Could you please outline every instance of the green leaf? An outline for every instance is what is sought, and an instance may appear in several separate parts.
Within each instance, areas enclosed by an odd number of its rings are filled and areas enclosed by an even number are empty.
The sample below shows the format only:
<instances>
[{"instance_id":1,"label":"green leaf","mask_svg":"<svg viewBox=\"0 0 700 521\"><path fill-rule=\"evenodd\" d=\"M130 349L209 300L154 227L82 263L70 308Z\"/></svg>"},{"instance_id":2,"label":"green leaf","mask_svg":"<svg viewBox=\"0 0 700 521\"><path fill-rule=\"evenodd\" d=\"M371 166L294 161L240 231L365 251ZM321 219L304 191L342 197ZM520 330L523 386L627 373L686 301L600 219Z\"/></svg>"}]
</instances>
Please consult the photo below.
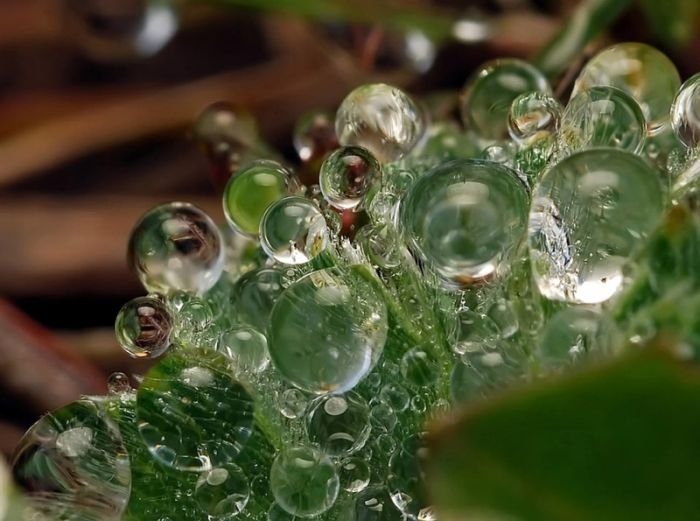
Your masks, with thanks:
<instances>
[{"instance_id":1,"label":"green leaf","mask_svg":"<svg viewBox=\"0 0 700 521\"><path fill-rule=\"evenodd\" d=\"M590 41L608 28L625 10L630 4L632 0L584 0L579 4L574 12L557 34L540 52L534 59L534 63L549 77L554 77L564 71Z\"/></svg>"},{"instance_id":2,"label":"green leaf","mask_svg":"<svg viewBox=\"0 0 700 521\"><path fill-rule=\"evenodd\" d=\"M700 13L700 3L696 0L673 0L662 2L655 0L640 0L640 5L646 16L654 36L666 44L673 47L681 47L688 44L696 33L697 24Z\"/></svg>"},{"instance_id":3,"label":"green leaf","mask_svg":"<svg viewBox=\"0 0 700 521\"><path fill-rule=\"evenodd\" d=\"M700 445L697 440L700 432L700 373L697 367L683 364L659 349L643 350L604 366L537 384L467 410L452 422L437 429L431 436L431 466L428 481L441 520L452 521L495 519L548 521L696 519L700 510L700 495L696 492Z\"/></svg>"}]
</instances>

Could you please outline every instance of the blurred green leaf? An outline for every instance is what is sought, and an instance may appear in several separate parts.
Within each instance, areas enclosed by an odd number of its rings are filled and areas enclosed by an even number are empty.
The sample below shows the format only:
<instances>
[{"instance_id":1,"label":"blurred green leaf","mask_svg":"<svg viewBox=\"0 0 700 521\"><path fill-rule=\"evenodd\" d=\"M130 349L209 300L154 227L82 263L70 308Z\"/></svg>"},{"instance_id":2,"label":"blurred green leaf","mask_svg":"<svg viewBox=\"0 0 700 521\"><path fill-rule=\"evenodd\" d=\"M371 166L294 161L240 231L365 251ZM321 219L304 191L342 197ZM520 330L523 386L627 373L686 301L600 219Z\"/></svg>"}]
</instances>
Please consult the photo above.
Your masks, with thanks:
<instances>
[{"instance_id":1,"label":"blurred green leaf","mask_svg":"<svg viewBox=\"0 0 700 521\"><path fill-rule=\"evenodd\" d=\"M431 440L432 464L428 482L442 521L484 520L535 520L539 521L696 519L700 510L700 496L697 492L697 478L700 449L697 439L700 432L700 369L675 360L660 350L651 349L637 352L612 364L535 385L468 410L450 424L434 432Z\"/></svg>"},{"instance_id":2,"label":"blurred green leaf","mask_svg":"<svg viewBox=\"0 0 700 521\"><path fill-rule=\"evenodd\" d=\"M680 47L689 43L697 30L697 23L700 17L700 2L696 0L670 0L662 2L658 0L640 0L640 5L646 16L649 25L656 38L668 45L674 47Z\"/></svg>"},{"instance_id":3,"label":"blurred green leaf","mask_svg":"<svg viewBox=\"0 0 700 521\"><path fill-rule=\"evenodd\" d=\"M588 43L605 30L621 15L630 4L632 0L584 0L577 7L574 12L555 36L540 52L534 59L534 63L549 77L554 77L563 72L580 53Z\"/></svg>"}]
</instances>

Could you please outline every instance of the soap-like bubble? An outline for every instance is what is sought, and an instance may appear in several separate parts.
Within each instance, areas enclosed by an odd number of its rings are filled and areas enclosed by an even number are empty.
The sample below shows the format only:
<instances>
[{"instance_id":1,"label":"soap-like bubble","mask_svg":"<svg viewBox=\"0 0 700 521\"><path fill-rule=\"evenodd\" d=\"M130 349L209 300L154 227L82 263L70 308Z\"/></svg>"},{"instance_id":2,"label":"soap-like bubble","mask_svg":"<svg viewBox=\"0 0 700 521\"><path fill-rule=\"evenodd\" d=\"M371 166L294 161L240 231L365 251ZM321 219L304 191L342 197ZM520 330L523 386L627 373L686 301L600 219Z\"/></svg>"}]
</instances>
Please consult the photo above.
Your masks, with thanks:
<instances>
[{"instance_id":1,"label":"soap-like bubble","mask_svg":"<svg viewBox=\"0 0 700 521\"><path fill-rule=\"evenodd\" d=\"M195 293L204 293L216 284L222 273L224 266L224 250L222 236L215 223L205 212L188 203L174 202L156 207L145 214L136 225L131 234L128 252L129 264L147 290L151 292L164 294L179 290Z\"/></svg>"},{"instance_id":2,"label":"soap-like bubble","mask_svg":"<svg viewBox=\"0 0 700 521\"><path fill-rule=\"evenodd\" d=\"M335 124L337 137L342 145L355 145L367 148L382 164L398 160L412 150L424 135L426 126L423 112L409 96L398 88L384 84L368 84L356 88L344 99L337 111Z\"/></svg>"},{"instance_id":3,"label":"soap-like bubble","mask_svg":"<svg viewBox=\"0 0 700 521\"><path fill-rule=\"evenodd\" d=\"M115 322L115 333L118 342L127 354L134 358L155 358L163 354L171 346L171 335L173 327L173 320L170 312L163 300L154 296L136 297L128 302L120 309Z\"/></svg>"},{"instance_id":4,"label":"soap-like bubble","mask_svg":"<svg viewBox=\"0 0 700 521\"><path fill-rule=\"evenodd\" d=\"M410 245L450 284L462 287L494 277L507 266L515 249L521 242L525 234L529 201L526 186L513 171L499 164L478 160L458 160L445 163L419 178L406 195L400 207L400 219Z\"/></svg>"},{"instance_id":5,"label":"soap-like bubble","mask_svg":"<svg viewBox=\"0 0 700 521\"><path fill-rule=\"evenodd\" d=\"M342 272L335 267L310 273L292 284L282 293L273 310L268 331L269 349L273 364L284 378L301 389L314 393L343 392L352 389L375 365L383 349L387 333L387 312L385 303L372 284L354 271Z\"/></svg>"},{"instance_id":6,"label":"soap-like bubble","mask_svg":"<svg viewBox=\"0 0 700 521\"><path fill-rule=\"evenodd\" d=\"M294 265L308 263L326 248L328 241L328 231L324 217L320 210L312 201L300 196L288 196L274 203L268 208L262 218L260 225L261 246L267 255L283 264Z\"/></svg>"}]
</instances>

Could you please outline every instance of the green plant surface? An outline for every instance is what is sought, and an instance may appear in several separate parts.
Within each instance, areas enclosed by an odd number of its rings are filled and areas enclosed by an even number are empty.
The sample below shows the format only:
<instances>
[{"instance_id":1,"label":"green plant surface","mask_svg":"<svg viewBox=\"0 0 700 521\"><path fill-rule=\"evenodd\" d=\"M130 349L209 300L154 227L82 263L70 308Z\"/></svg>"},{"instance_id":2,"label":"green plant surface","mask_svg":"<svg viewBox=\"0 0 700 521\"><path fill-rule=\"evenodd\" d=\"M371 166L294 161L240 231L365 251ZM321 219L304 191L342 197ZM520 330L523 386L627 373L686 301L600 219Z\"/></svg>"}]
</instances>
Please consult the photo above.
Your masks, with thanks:
<instances>
[{"instance_id":1,"label":"green plant surface","mask_svg":"<svg viewBox=\"0 0 700 521\"><path fill-rule=\"evenodd\" d=\"M700 452L697 435L700 430L700 373L697 367L685 365L660 348L649 348L629 355L610 364L533 385L469 408L432 432L429 484L442 521L491 520L535 520L539 521L696 519L700 510L700 497L697 493L696 478Z\"/></svg>"},{"instance_id":2,"label":"green plant surface","mask_svg":"<svg viewBox=\"0 0 700 521\"><path fill-rule=\"evenodd\" d=\"M651 29L655 37L669 46L680 47L688 44L696 33L697 24L700 19L700 3L696 0L674 0L663 2L656 0L640 0L640 7L644 12Z\"/></svg>"}]
</instances>

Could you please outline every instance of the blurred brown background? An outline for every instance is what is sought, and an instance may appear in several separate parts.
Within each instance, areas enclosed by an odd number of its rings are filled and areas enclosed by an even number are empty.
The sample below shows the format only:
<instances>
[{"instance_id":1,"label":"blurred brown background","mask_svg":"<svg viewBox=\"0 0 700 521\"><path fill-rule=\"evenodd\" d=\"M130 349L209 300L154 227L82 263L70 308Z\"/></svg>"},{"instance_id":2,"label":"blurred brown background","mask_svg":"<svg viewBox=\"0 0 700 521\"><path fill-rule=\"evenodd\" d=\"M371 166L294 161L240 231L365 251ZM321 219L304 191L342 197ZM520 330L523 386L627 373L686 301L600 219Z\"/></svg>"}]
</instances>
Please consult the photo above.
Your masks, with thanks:
<instances>
[{"instance_id":1,"label":"blurred brown background","mask_svg":"<svg viewBox=\"0 0 700 521\"><path fill-rule=\"evenodd\" d=\"M255 7L274 6L275 1L237 1L180 2L175 11L159 0L0 0L0 452L10 453L24 429L41 414L85 394L102 393L110 372L143 373L148 367L123 355L113 338L112 323L121 303L143 292L126 268L125 253L130 227L147 208L169 200L194 201L221 221L219 197L209 181L207 160L190 137L188 125L207 104L225 99L254 113L264 137L293 162L292 129L298 117L313 108L333 109L353 86L370 81L388 81L418 93L458 89L474 66L494 56L531 57L550 39L579 2L550 0L413 1L401 2L338 1L298 3L317 7L318 15L341 14L331 19L301 18L268 9L241 9L239 3ZM613 40L642 40L658 45L675 60L684 78L700 69L700 38L674 47L654 36L638 7L632 6L594 48ZM406 8L466 21L461 34L433 47L422 32L392 30L393 13ZM375 24L347 22L342 13L365 10Z\"/></svg>"}]
</instances>

